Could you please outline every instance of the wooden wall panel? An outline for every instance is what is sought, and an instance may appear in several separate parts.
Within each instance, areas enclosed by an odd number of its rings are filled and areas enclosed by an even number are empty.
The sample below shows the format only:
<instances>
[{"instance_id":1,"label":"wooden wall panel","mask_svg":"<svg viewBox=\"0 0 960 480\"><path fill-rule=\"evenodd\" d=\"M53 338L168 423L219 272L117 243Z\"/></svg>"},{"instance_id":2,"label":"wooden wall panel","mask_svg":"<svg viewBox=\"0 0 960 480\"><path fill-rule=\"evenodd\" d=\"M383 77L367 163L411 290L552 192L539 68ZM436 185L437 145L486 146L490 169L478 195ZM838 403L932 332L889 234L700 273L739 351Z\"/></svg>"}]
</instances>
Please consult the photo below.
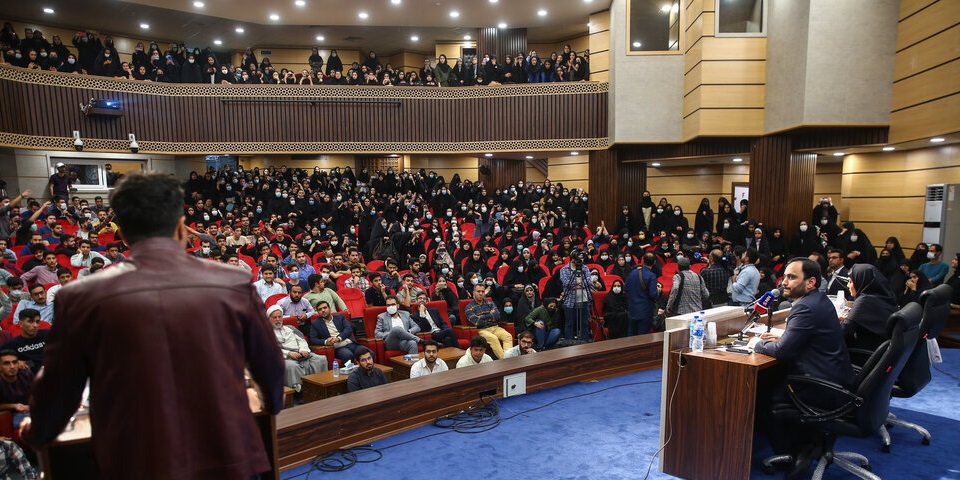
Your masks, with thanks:
<instances>
[{"instance_id":1,"label":"wooden wall panel","mask_svg":"<svg viewBox=\"0 0 960 480\"><path fill-rule=\"evenodd\" d=\"M528 164L525 168L526 168L526 174L525 172L526 180L524 181L531 183L543 183L547 178L541 171L534 167Z\"/></svg>"},{"instance_id":2,"label":"wooden wall panel","mask_svg":"<svg viewBox=\"0 0 960 480\"><path fill-rule=\"evenodd\" d=\"M590 15L589 21L590 25L590 33L601 31L605 31L610 29L610 10L604 10Z\"/></svg>"},{"instance_id":3,"label":"wooden wall panel","mask_svg":"<svg viewBox=\"0 0 960 480\"><path fill-rule=\"evenodd\" d=\"M596 74L609 72L609 50L597 53L591 53L590 58L591 80L596 81L601 81L593 76Z\"/></svg>"},{"instance_id":4,"label":"wooden wall panel","mask_svg":"<svg viewBox=\"0 0 960 480\"><path fill-rule=\"evenodd\" d=\"M811 212L809 200L813 195L815 174L817 165L816 155L811 153L793 152L791 138L784 135L773 135L757 138L751 155L750 176L750 216L764 223L785 226L798 225L800 220L809 219ZM786 227L785 232L791 237L794 230Z\"/></svg>"},{"instance_id":5,"label":"wooden wall panel","mask_svg":"<svg viewBox=\"0 0 960 480\"><path fill-rule=\"evenodd\" d=\"M718 136L750 136L763 134L763 126L764 110L760 108L747 109L727 108L722 109L702 108L696 112L699 117L698 131L699 135Z\"/></svg>"},{"instance_id":6,"label":"wooden wall panel","mask_svg":"<svg viewBox=\"0 0 960 480\"><path fill-rule=\"evenodd\" d=\"M614 226L619 213L618 196L620 183L619 179L620 173L618 156L615 149L591 151L589 155L589 181L588 190L590 194L589 206L590 210L590 222L595 225L603 222L610 226Z\"/></svg>"},{"instance_id":7,"label":"wooden wall panel","mask_svg":"<svg viewBox=\"0 0 960 480\"><path fill-rule=\"evenodd\" d=\"M518 183L526 180L526 166L524 160L494 158L479 158L479 166L485 166L490 169L490 173L486 174L478 173L479 180L483 182L489 193L498 188Z\"/></svg>"},{"instance_id":8,"label":"wooden wall panel","mask_svg":"<svg viewBox=\"0 0 960 480\"><path fill-rule=\"evenodd\" d=\"M827 163L823 162L817 162L816 173L814 180L814 193L811 202L811 208L823 197L831 197L838 211L843 208L842 187L843 164L840 162Z\"/></svg>"},{"instance_id":9,"label":"wooden wall panel","mask_svg":"<svg viewBox=\"0 0 960 480\"><path fill-rule=\"evenodd\" d=\"M940 98L944 96L960 93L960 82L956 79L960 78L960 57L947 63L899 81L895 85L892 101L891 111L894 112Z\"/></svg>"},{"instance_id":10,"label":"wooden wall panel","mask_svg":"<svg viewBox=\"0 0 960 480\"><path fill-rule=\"evenodd\" d=\"M765 62L761 61L729 61L707 62L705 61L701 63L703 70L702 84L765 84Z\"/></svg>"},{"instance_id":11,"label":"wooden wall panel","mask_svg":"<svg viewBox=\"0 0 960 480\"><path fill-rule=\"evenodd\" d=\"M902 20L912 15L934 3L941 0L900 0L900 4L899 19Z\"/></svg>"},{"instance_id":12,"label":"wooden wall panel","mask_svg":"<svg viewBox=\"0 0 960 480\"><path fill-rule=\"evenodd\" d=\"M427 172L434 171L449 183L455 174L459 174L462 180L478 181L478 159L472 156L422 155L410 155L408 159L408 170L414 170L425 169Z\"/></svg>"},{"instance_id":13,"label":"wooden wall panel","mask_svg":"<svg viewBox=\"0 0 960 480\"><path fill-rule=\"evenodd\" d=\"M899 80L936 66L960 56L960 24L955 24L954 26L941 32L930 32L931 36L922 42L897 52L895 59L894 80Z\"/></svg>"},{"instance_id":14,"label":"wooden wall panel","mask_svg":"<svg viewBox=\"0 0 960 480\"><path fill-rule=\"evenodd\" d=\"M891 113L890 143L896 143L911 140L922 139L941 134L960 131L960 115L956 115L960 110L960 92L950 96Z\"/></svg>"},{"instance_id":15,"label":"wooden wall panel","mask_svg":"<svg viewBox=\"0 0 960 480\"><path fill-rule=\"evenodd\" d=\"M901 21L898 27L897 36L897 52L925 40L934 34L954 26L960 21L960 2L948 0L941 0L931 4L922 10Z\"/></svg>"},{"instance_id":16,"label":"wooden wall panel","mask_svg":"<svg viewBox=\"0 0 960 480\"><path fill-rule=\"evenodd\" d=\"M478 55L481 57L486 54L497 55L502 65L502 58L507 54L514 55L518 52L528 52L527 43L527 28L515 28L501 29L492 27L490 28L481 28L478 32L477 43Z\"/></svg>"},{"instance_id":17,"label":"wooden wall panel","mask_svg":"<svg viewBox=\"0 0 960 480\"><path fill-rule=\"evenodd\" d=\"M701 40L703 44L703 60L765 60L767 42L765 37L705 37Z\"/></svg>"},{"instance_id":18,"label":"wooden wall panel","mask_svg":"<svg viewBox=\"0 0 960 480\"><path fill-rule=\"evenodd\" d=\"M662 197L666 197L671 204L681 206L687 219L693 224L696 212L702 198L707 197L716 213L716 201L721 196L729 198L731 190L730 184L725 182L724 165L709 165L705 166L648 168L647 187L655 203Z\"/></svg>"}]
</instances>

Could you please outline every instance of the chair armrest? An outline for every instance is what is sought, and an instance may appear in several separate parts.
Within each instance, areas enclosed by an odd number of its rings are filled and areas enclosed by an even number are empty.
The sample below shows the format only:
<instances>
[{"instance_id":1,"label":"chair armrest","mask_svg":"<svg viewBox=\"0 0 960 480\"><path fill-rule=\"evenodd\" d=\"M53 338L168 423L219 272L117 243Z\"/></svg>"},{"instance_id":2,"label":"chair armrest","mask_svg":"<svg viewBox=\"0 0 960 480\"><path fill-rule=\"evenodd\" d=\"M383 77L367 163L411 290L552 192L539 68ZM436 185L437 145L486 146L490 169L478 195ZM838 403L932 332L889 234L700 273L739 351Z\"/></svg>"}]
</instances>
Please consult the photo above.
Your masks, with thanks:
<instances>
[{"instance_id":1,"label":"chair armrest","mask_svg":"<svg viewBox=\"0 0 960 480\"><path fill-rule=\"evenodd\" d=\"M800 420L804 423L816 423L830 421L845 415L849 413L863 404L863 398L839 384L815 377L804 375L788 375L787 380L788 393L791 400L800 412ZM826 410L808 404L802 400L794 387L804 385L838 393L847 399L843 404L832 410Z\"/></svg>"}]
</instances>

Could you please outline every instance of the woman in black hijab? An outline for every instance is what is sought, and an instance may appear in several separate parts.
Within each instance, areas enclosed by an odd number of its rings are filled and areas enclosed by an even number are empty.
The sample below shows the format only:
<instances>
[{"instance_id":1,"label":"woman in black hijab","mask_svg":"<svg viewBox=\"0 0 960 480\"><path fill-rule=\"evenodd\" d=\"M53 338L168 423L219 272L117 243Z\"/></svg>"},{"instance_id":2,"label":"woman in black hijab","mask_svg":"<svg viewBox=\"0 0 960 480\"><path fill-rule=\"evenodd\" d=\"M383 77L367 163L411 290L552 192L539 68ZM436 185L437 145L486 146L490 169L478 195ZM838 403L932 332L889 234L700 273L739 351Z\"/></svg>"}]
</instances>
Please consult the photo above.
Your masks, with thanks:
<instances>
[{"instance_id":1,"label":"woman in black hijab","mask_svg":"<svg viewBox=\"0 0 960 480\"><path fill-rule=\"evenodd\" d=\"M844 229L838 239L839 245L846 253L848 259L855 264L868 264L872 265L876 263L876 251L866 234L861 230L855 227L854 222L843 222Z\"/></svg>"},{"instance_id":2,"label":"woman in black hijab","mask_svg":"<svg viewBox=\"0 0 960 480\"><path fill-rule=\"evenodd\" d=\"M899 270L898 261L892 253L890 249L884 248L880 253L876 265L876 267L890 282Z\"/></svg>"},{"instance_id":3,"label":"woman in black hijab","mask_svg":"<svg viewBox=\"0 0 960 480\"><path fill-rule=\"evenodd\" d=\"M906 258L905 254L901 246L898 237L892 236L887 238L885 248L889 250L894 258L895 262L899 262L899 260Z\"/></svg>"},{"instance_id":4,"label":"woman in black hijab","mask_svg":"<svg viewBox=\"0 0 960 480\"><path fill-rule=\"evenodd\" d=\"M919 243L916 247L914 251L909 260L911 269L916 269L924 263L928 262L927 255L928 250L928 245L925 243Z\"/></svg>"},{"instance_id":5,"label":"woman in black hijab","mask_svg":"<svg viewBox=\"0 0 960 480\"><path fill-rule=\"evenodd\" d=\"M890 288L886 278L875 266L866 264L856 264L852 267L847 286L854 298L853 306L842 321L842 328L847 345L851 347L875 350L886 338L886 326L888 317L898 309L895 296Z\"/></svg>"},{"instance_id":6,"label":"woman in black hijab","mask_svg":"<svg viewBox=\"0 0 960 480\"><path fill-rule=\"evenodd\" d=\"M955 310L960 308L960 253L956 253L951 262L951 266L953 269L953 274L946 278L945 283L951 287L953 293L950 301L951 307Z\"/></svg>"},{"instance_id":7,"label":"woman in black hijab","mask_svg":"<svg viewBox=\"0 0 960 480\"><path fill-rule=\"evenodd\" d=\"M710 206L709 199L705 197L703 197L696 213L694 231L698 236L704 232L712 232L714 227L714 212Z\"/></svg>"},{"instance_id":8,"label":"woman in black hijab","mask_svg":"<svg viewBox=\"0 0 960 480\"><path fill-rule=\"evenodd\" d=\"M614 280L611 290L604 299L602 312L604 325L609 329L609 338L621 338L626 336L627 332L627 318L628 302L627 297L623 290L623 282L619 280Z\"/></svg>"}]
</instances>

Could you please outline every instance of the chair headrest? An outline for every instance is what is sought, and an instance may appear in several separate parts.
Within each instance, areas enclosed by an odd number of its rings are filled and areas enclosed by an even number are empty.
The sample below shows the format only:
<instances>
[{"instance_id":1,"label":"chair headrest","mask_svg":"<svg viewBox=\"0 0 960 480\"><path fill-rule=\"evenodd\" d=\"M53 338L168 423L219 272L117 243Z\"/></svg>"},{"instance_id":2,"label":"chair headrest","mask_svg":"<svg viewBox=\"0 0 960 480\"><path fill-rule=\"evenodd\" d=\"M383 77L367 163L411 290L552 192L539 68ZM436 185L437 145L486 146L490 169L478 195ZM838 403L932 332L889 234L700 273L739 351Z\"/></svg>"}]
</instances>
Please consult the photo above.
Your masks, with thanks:
<instances>
[{"instance_id":1,"label":"chair headrest","mask_svg":"<svg viewBox=\"0 0 960 480\"><path fill-rule=\"evenodd\" d=\"M894 332L904 332L913 329L918 328L921 319L923 315L923 309L917 302L910 302L899 311L895 312L888 317L886 328L886 334L888 338L893 337Z\"/></svg>"}]
</instances>

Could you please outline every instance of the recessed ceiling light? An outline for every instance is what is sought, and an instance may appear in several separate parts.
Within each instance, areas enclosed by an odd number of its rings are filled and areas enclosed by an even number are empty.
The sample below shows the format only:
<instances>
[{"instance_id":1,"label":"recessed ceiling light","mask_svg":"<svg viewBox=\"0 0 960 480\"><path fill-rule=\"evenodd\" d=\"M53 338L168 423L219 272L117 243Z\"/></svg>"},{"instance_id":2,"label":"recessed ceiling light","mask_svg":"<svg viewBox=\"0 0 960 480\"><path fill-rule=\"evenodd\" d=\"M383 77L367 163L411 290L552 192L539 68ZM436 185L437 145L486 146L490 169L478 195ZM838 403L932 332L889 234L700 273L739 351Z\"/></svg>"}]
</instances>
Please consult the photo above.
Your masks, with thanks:
<instances>
[{"instance_id":1,"label":"recessed ceiling light","mask_svg":"<svg viewBox=\"0 0 960 480\"><path fill-rule=\"evenodd\" d=\"M932 143L940 143L945 141L946 140L942 137L933 137L935 138L931 138L930 141Z\"/></svg>"},{"instance_id":2,"label":"recessed ceiling light","mask_svg":"<svg viewBox=\"0 0 960 480\"><path fill-rule=\"evenodd\" d=\"M532 159L535 158L531 155L526 155L525 158L528 159Z\"/></svg>"},{"instance_id":3,"label":"recessed ceiling light","mask_svg":"<svg viewBox=\"0 0 960 480\"><path fill-rule=\"evenodd\" d=\"M499 0L489 0L489 3L498 3Z\"/></svg>"},{"instance_id":4,"label":"recessed ceiling light","mask_svg":"<svg viewBox=\"0 0 960 480\"><path fill-rule=\"evenodd\" d=\"M321 35L317 35L319 36L316 36L316 40L322 42L325 40L325 37Z\"/></svg>"},{"instance_id":5,"label":"recessed ceiling light","mask_svg":"<svg viewBox=\"0 0 960 480\"><path fill-rule=\"evenodd\" d=\"M893 146L887 146L882 148L883 151L893 151L897 148Z\"/></svg>"},{"instance_id":6,"label":"recessed ceiling light","mask_svg":"<svg viewBox=\"0 0 960 480\"><path fill-rule=\"evenodd\" d=\"M367 19L369 15L368 16L367 12L360 12L357 16L361 19Z\"/></svg>"},{"instance_id":7,"label":"recessed ceiling light","mask_svg":"<svg viewBox=\"0 0 960 480\"><path fill-rule=\"evenodd\" d=\"M636 41L632 43L632 46L635 48L640 48L642 45L642 43L638 41Z\"/></svg>"},{"instance_id":8,"label":"recessed ceiling light","mask_svg":"<svg viewBox=\"0 0 960 480\"><path fill-rule=\"evenodd\" d=\"M539 11L538 9L537 15L542 17L547 15L548 12L544 9L540 9Z\"/></svg>"},{"instance_id":9,"label":"recessed ceiling light","mask_svg":"<svg viewBox=\"0 0 960 480\"><path fill-rule=\"evenodd\" d=\"M584 0L584 3L590 3L593 1L591 0Z\"/></svg>"},{"instance_id":10,"label":"recessed ceiling light","mask_svg":"<svg viewBox=\"0 0 960 480\"><path fill-rule=\"evenodd\" d=\"M269 15L269 19L273 21L278 21L280 20L280 16L278 14L274 13Z\"/></svg>"},{"instance_id":11,"label":"recessed ceiling light","mask_svg":"<svg viewBox=\"0 0 960 480\"><path fill-rule=\"evenodd\" d=\"M204 8L205 6L204 2L200 1L196 1L192 3L195 8Z\"/></svg>"},{"instance_id":12,"label":"recessed ceiling light","mask_svg":"<svg viewBox=\"0 0 960 480\"><path fill-rule=\"evenodd\" d=\"M467 34L469 35L464 35L463 38L465 40L471 40L471 35Z\"/></svg>"},{"instance_id":13,"label":"recessed ceiling light","mask_svg":"<svg viewBox=\"0 0 960 480\"><path fill-rule=\"evenodd\" d=\"M570 153L570 155L575 156L579 155L579 152L578 151L574 151Z\"/></svg>"},{"instance_id":14,"label":"recessed ceiling light","mask_svg":"<svg viewBox=\"0 0 960 480\"><path fill-rule=\"evenodd\" d=\"M54 14L55 12L53 8L45 7L47 8L43 8L43 12L47 14Z\"/></svg>"},{"instance_id":15,"label":"recessed ceiling light","mask_svg":"<svg viewBox=\"0 0 960 480\"><path fill-rule=\"evenodd\" d=\"M412 35L410 38L411 41L415 42L419 41L419 36L416 35Z\"/></svg>"},{"instance_id":16,"label":"recessed ceiling light","mask_svg":"<svg viewBox=\"0 0 960 480\"><path fill-rule=\"evenodd\" d=\"M489 158L493 156L493 154L491 153L487 153L483 155L488 158Z\"/></svg>"},{"instance_id":17,"label":"recessed ceiling light","mask_svg":"<svg viewBox=\"0 0 960 480\"><path fill-rule=\"evenodd\" d=\"M498 28L503 29L507 28L507 24L505 22L501 22L498 24Z\"/></svg>"},{"instance_id":18,"label":"recessed ceiling light","mask_svg":"<svg viewBox=\"0 0 960 480\"><path fill-rule=\"evenodd\" d=\"M395 5L397 5L401 4L401 0L391 0L391 3Z\"/></svg>"},{"instance_id":19,"label":"recessed ceiling light","mask_svg":"<svg viewBox=\"0 0 960 480\"><path fill-rule=\"evenodd\" d=\"M397 154L393 154L389 156L392 158L397 158L400 156Z\"/></svg>"},{"instance_id":20,"label":"recessed ceiling light","mask_svg":"<svg viewBox=\"0 0 960 480\"><path fill-rule=\"evenodd\" d=\"M449 12L449 16L452 18L457 18L461 15L460 14L458 11L454 10Z\"/></svg>"},{"instance_id":21,"label":"recessed ceiling light","mask_svg":"<svg viewBox=\"0 0 960 480\"><path fill-rule=\"evenodd\" d=\"M739 157L735 157L737 158L733 158L732 161L738 163L743 161L743 159Z\"/></svg>"},{"instance_id":22,"label":"recessed ceiling light","mask_svg":"<svg viewBox=\"0 0 960 480\"><path fill-rule=\"evenodd\" d=\"M222 41L218 39L216 39L212 42L216 45L222 45Z\"/></svg>"},{"instance_id":23,"label":"recessed ceiling light","mask_svg":"<svg viewBox=\"0 0 960 480\"><path fill-rule=\"evenodd\" d=\"M304 0L297 0L294 2L297 7L303 7L306 5L306 1Z\"/></svg>"},{"instance_id":24,"label":"recessed ceiling light","mask_svg":"<svg viewBox=\"0 0 960 480\"><path fill-rule=\"evenodd\" d=\"M843 152L836 152L832 154L836 157L841 157L845 155Z\"/></svg>"},{"instance_id":25,"label":"recessed ceiling light","mask_svg":"<svg viewBox=\"0 0 960 480\"><path fill-rule=\"evenodd\" d=\"M661 165L661 163L659 162L654 162L650 164L653 167L660 167Z\"/></svg>"},{"instance_id":26,"label":"recessed ceiling light","mask_svg":"<svg viewBox=\"0 0 960 480\"><path fill-rule=\"evenodd\" d=\"M240 27L236 27L235 30L235 32L241 34L245 32L244 28Z\"/></svg>"},{"instance_id":27,"label":"recessed ceiling light","mask_svg":"<svg viewBox=\"0 0 960 480\"><path fill-rule=\"evenodd\" d=\"M142 23L139 25L141 29L149 29L150 27L150 25L146 23Z\"/></svg>"}]
</instances>

